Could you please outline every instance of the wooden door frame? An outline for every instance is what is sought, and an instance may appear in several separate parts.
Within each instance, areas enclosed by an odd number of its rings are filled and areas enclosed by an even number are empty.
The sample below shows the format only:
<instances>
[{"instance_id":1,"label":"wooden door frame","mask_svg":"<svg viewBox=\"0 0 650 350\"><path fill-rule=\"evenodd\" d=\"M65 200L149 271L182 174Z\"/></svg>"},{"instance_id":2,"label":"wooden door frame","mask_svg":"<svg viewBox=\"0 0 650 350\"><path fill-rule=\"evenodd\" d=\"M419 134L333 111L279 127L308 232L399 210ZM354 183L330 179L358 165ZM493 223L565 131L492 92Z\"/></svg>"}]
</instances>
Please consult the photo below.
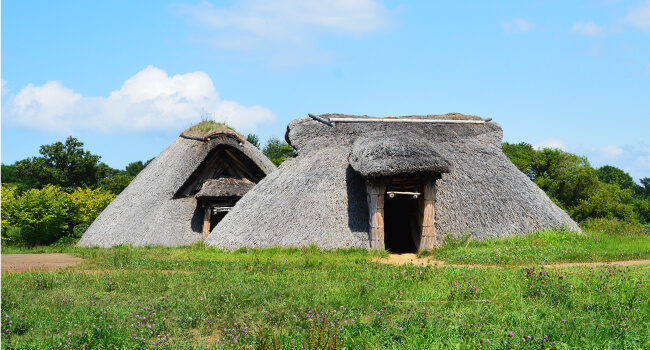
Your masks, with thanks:
<instances>
[{"instance_id":1,"label":"wooden door frame","mask_svg":"<svg viewBox=\"0 0 650 350\"><path fill-rule=\"evenodd\" d=\"M373 249L385 249L385 197L387 188L393 177L366 178L366 185L367 199L369 214L369 235L370 247ZM439 243L435 231L435 202L437 189L436 184L436 179L440 178L440 174L436 173L431 173L421 177L421 183L423 199L423 206L420 219L420 243L418 249L423 250L438 247Z\"/></svg>"}]
</instances>

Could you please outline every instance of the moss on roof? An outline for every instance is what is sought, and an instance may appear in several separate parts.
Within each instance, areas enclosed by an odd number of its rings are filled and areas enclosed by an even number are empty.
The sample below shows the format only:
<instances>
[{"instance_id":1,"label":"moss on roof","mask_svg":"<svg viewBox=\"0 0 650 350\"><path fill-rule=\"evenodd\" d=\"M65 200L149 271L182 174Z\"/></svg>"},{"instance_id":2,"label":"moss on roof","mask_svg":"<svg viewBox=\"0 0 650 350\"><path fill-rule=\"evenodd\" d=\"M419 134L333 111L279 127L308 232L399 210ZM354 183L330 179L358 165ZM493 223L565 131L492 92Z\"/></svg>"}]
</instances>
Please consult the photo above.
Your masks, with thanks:
<instances>
[{"instance_id":1,"label":"moss on roof","mask_svg":"<svg viewBox=\"0 0 650 350\"><path fill-rule=\"evenodd\" d=\"M228 130L233 132L245 140L246 137L225 124L212 121L203 121L198 124L192 126L181 133L181 135L196 137L204 137L214 131L224 130Z\"/></svg>"}]
</instances>

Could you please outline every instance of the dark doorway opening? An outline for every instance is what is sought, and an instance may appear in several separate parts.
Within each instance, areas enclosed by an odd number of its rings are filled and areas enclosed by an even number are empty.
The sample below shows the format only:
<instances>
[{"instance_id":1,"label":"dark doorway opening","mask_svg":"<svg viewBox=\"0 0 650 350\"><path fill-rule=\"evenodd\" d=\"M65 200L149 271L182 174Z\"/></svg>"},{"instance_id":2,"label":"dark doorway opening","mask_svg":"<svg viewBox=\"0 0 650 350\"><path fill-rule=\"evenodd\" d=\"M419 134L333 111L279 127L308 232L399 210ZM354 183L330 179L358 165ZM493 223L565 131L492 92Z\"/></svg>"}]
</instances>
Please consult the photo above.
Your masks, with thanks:
<instances>
[{"instance_id":1,"label":"dark doorway opening","mask_svg":"<svg viewBox=\"0 0 650 350\"><path fill-rule=\"evenodd\" d=\"M228 212L226 211L218 211L220 212L213 213L210 218L210 232L214 229L219 222L225 217Z\"/></svg>"},{"instance_id":2,"label":"dark doorway opening","mask_svg":"<svg viewBox=\"0 0 650 350\"><path fill-rule=\"evenodd\" d=\"M414 238L419 236L420 232L418 217L418 200L409 195L397 195L392 198L386 194L385 199L384 219L385 249L392 253L417 253L417 246Z\"/></svg>"}]
</instances>

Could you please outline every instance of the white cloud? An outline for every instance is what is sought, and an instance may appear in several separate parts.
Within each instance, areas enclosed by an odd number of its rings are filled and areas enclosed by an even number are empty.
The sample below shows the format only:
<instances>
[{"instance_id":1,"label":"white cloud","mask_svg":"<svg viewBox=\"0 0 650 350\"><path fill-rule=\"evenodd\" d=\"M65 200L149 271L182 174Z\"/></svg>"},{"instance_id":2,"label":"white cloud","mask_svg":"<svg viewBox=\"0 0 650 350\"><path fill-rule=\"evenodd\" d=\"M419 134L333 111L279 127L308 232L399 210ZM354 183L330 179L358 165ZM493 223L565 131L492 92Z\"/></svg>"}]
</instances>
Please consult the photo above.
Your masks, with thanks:
<instances>
[{"instance_id":1,"label":"white cloud","mask_svg":"<svg viewBox=\"0 0 650 350\"><path fill-rule=\"evenodd\" d=\"M535 145L533 146L537 149L550 148L557 148L561 149L565 151L567 150L566 142L563 140L555 138L551 138L543 140L542 141Z\"/></svg>"},{"instance_id":2,"label":"white cloud","mask_svg":"<svg viewBox=\"0 0 650 350\"><path fill-rule=\"evenodd\" d=\"M611 160L616 158L622 154L624 153L623 149L615 145L608 145L603 147L602 147L598 150L601 156L606 159Z\"/></svg>"},{"instance_id":3,"label":"white cloud","mask_svg":"<svg viewBox=\"0 0 650 350\"><path fill-rule=\"evenodd\" d=\"M514 20L506 22L501 23L502 30L506 33L510 34L515 33L526 33L532 31L534 26L533 23L522 19L514 19Z\"/></svg>"},{"instance_id":4,"label":"white cloud","mask_svg":"<svg viewBox=\"0 0 650 350\"><path fill-rule=\"evenodd\" d=\"M650 30L650 0L648 0L632 6L623 20L628 24L638 29L645 30Z\"/></svg>"},{"instance_id":5,"label":"white cloud","mask_svg":"<svg viewBox=\"0 0 650 350\"><path fill-rule=\"evenodd\" d=\"M277 0L273 1L257 0L242 0L229 7L216 6L207 2L202 2L196 5L176 4L171 6L172 11L188 18L188 22L192 25L209 29L206 41L217 48L239 50L262 50L265 56L281 65L283 61L287 65L305 63L327 63L331 61L331 54L327 54L323 57L316 44L317 36L322 33L354 37L359 37L375 33L387 27L390 22L390 12L382 5L370 0Z\"/></svg>"},{"instance_id":6,"label":"white cloud","mask_svg":"<svg viewBox=\"0 0 650 350\"><path fill-rule=\"evenodd\" d=\"M179 129L199 121L200 116L207 111L216 121L224 121L234 128L244 132L256 130L259 125L274 123L277 118L267 109L259 106L247 107L232 101L221 101L209 76L201 71L179 75L168 76L166 72L150 65L126 81L119 90L114 91L107 97L85 97L55 81L48 82L41 86L28 85L16 95L9 98L2 111L3 121L10 125L16 125L35 129L68 133L84 129L90 129L103 132L137 132L154 130Z\"/></svg>"},{"instance_id":7,"label":"white cloud","mask_svg":"<svg viewBox=\"0 0 650 350\"><path fill-rule=\"evenodd\" d=\"M610 165L621 169L628 173L635 179L639 179L645 177L650 177L650 145L641 142L636 144L618 145L612 145L601 147L595 147L588 149L583 149L575 153L587 156L593 167L598 168L604 165Z\"/></svg>"},{"instance_id":8,"label":"white cloud","mask_svg":"<svg viewBox=\"0 0 650 350\"><path fill-rule=\"evenodd\" d=\"M650 155L640 155L636 158L638 162L638 167L648 169L650 169ZM649 177L650 177L650 176L646 176Z\"/></svg>"},{"instance_id":9,"label":"white cloud","mask_svg":"<svg viewBox=\"0 0 650 350\"><path fill-rule=\"evenodd\" d=\"M0 79L1 87L1 96L5 96L3 95L7 94L8 90L5 86L7 83L7 81L3 79Z\"/></svg>"},{"instance_id":10,"label":"white cloud","mask_svg":"<svg viewBox=\"0 0 650 350\"><path fill-rule=\"evenodd\" d=\"M604 32L604 28L597 25L592 22L588 21L580 21L573 24L573 26L569 29L570 33L583 36L587 36L594 37L602 35Z\"/></svg>"}]
</instances>

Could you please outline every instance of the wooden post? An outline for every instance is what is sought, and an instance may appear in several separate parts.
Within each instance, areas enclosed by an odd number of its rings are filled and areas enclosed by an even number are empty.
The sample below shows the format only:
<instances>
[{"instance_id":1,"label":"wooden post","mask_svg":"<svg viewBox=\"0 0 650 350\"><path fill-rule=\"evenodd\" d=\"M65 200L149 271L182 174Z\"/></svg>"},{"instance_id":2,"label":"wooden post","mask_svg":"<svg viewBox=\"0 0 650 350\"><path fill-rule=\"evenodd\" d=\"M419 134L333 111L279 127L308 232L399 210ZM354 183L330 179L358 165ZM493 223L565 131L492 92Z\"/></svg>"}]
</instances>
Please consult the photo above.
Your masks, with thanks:
<instances>
[{"instance_id":1,"label":"wooden post","mask_svg":"<svg viewBox=\"0 0 650 350\"><path fill-rule=\"evenodd\" d=\"M366 182L367 195L367 199L369 211L369 235L371 248L376 249L385 249L384 230L384 200L386 185L382 183L376 183Z\"/></svg>"},{"instance_id":2,"label":"wooden post","mask_svg":"<svg viewBox=\"0 0 650 350\"><path fill-rule=\"evenodd\" d=\"M425 179L423 187L424 210L422 224L422 235L419 249L422 250L428 249L439 246L435 232L434 222L435 223L435 206L436 191L435 178Z\"/></svg>"},{"instance_id":3,"label":"wooden post","mask_svg":"<svg viewBox=\"0 0 650 350\"><path fill-rule=\"evenodd\" d=\"M210 233L211 220L212 208L208 206L209 207L205 207L204 221L203 228L203 239L206 239Z\"/></svg>"}]
</instances>

